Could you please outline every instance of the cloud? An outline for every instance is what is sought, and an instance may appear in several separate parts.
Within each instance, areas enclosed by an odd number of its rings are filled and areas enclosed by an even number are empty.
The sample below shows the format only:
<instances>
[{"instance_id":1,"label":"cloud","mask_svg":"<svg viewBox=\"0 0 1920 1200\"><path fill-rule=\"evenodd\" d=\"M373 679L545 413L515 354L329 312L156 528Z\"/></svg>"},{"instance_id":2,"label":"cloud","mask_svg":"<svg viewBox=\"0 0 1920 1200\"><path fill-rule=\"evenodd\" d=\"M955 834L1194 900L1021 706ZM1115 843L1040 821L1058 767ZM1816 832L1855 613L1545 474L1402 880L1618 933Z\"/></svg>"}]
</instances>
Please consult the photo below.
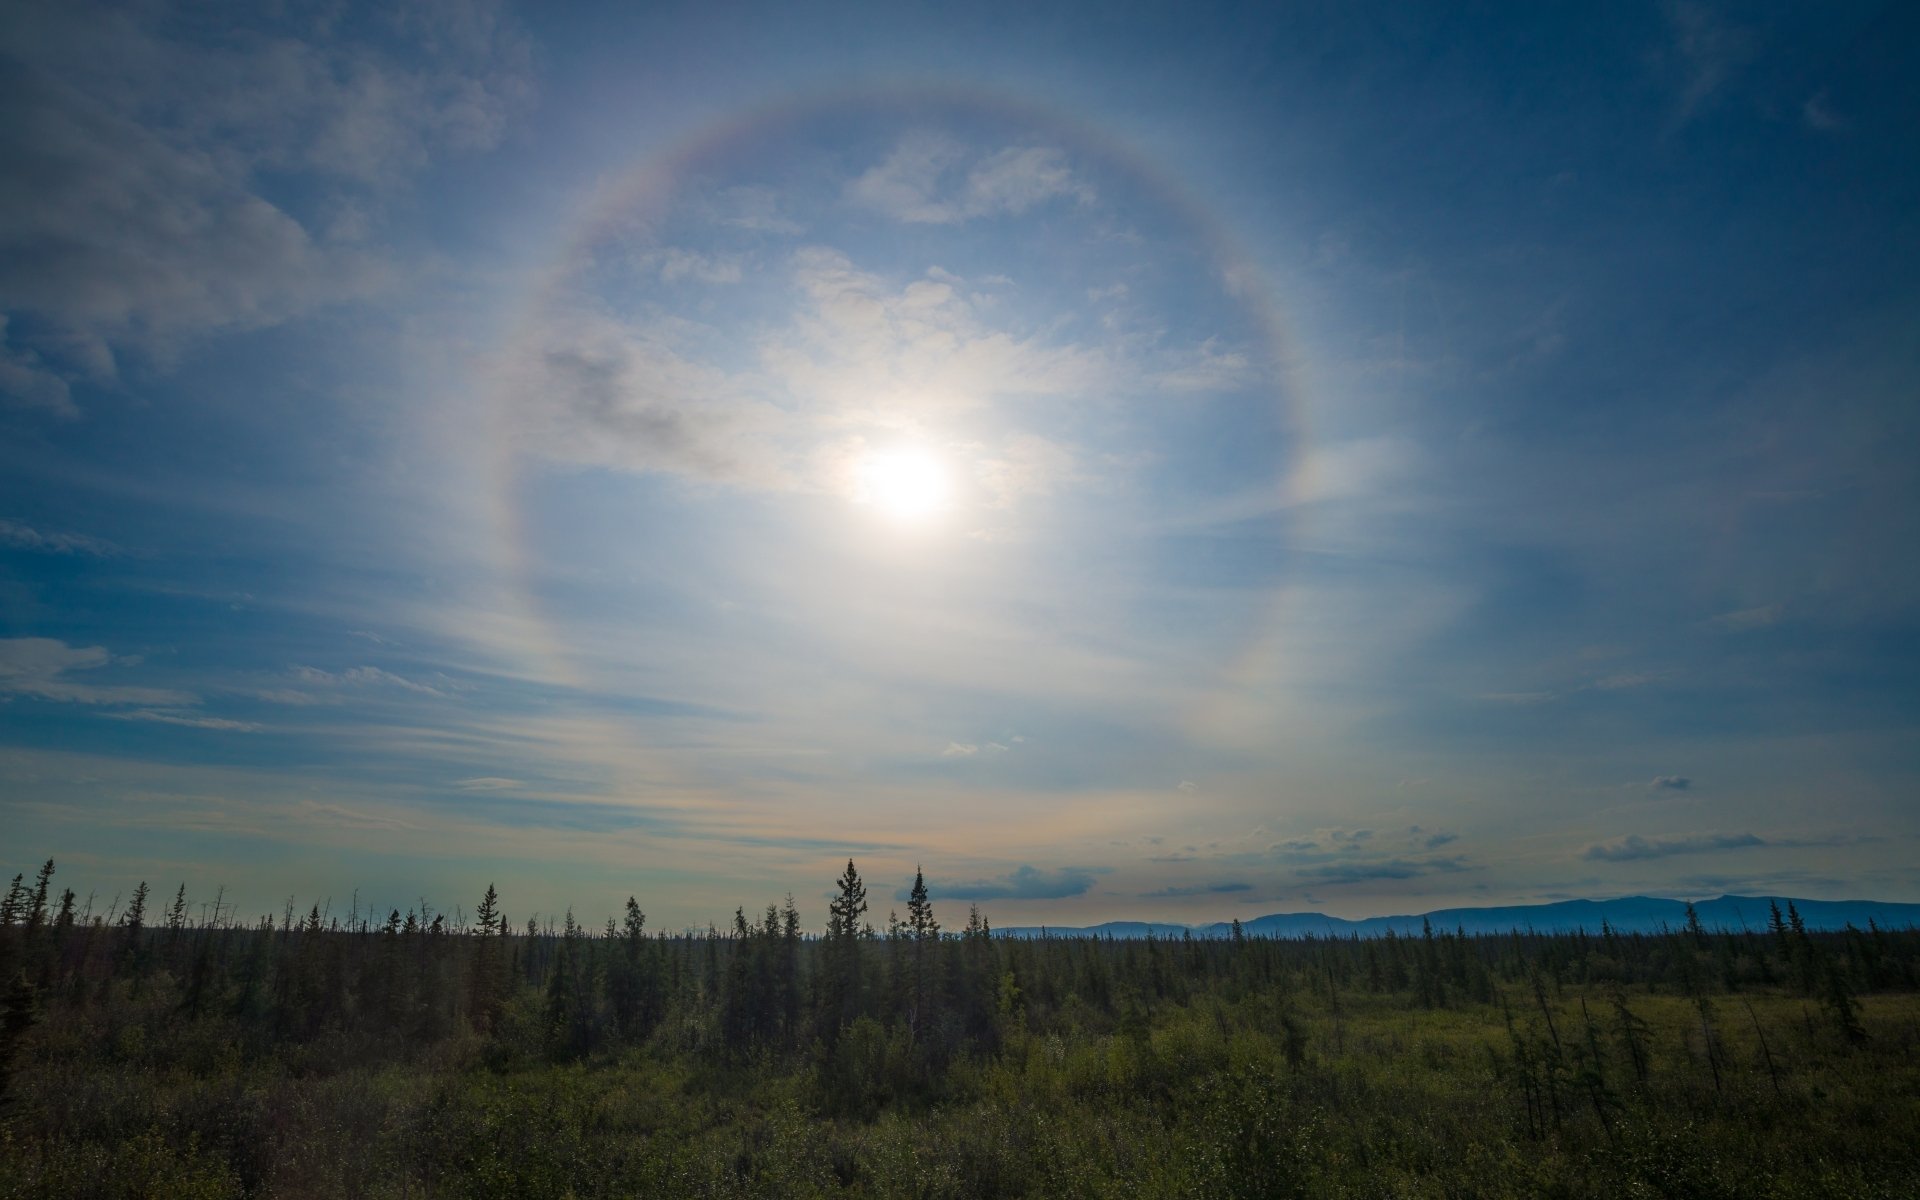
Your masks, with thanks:
<instances>
[{"instance_id":1,"label":"cloud","mask_svg":"<svg viewBox=\"0 0 1920 1200\"><path fill-rule=\"evenodd\" d=\"M1190 794L1196 793L1200 790L1199 785L1191 781L1182 780L1177 785L1177 790Z\"/></svg>"},{"instance_id":2,"label":"cloud","mask_svg":"<svg viewBox=\"0 0 1920 1200\"><path fill-rule=\"evenodd\" d=\"M1770 627L1778 622L1782 615L1781 606L1774 604L1724 613L1709 619L1709 624L1724 632L1739 633Z\"/></svg>"},{"instance_id":3,"label":"cloud","mask_svg":"<svg viewBox=\"0 0 1920 1200\"><path fill-rule=\"evenodd\" d=\"M620 320L584 300L557 310L533 332L529 347L507 366L507 390L519 399L520 417L535 446L553 458L774 491L798 490L795 457L803 426L794 415L756 395L751 381L702 362L678 344L686 332L673 322L642 324Z\"/></svg>"},{"instance_id":4,"label":"cloud","mask_svg":"<svg viewBox=\"0 0 1920 1200\"><path fill-rule=\"evenodd\" d=\"M341 702L340 697L286 688L274 688L270 689L239 689L242 694L264 702L290 706L308 706L336 704Z\"/></svg>"},{"instance_id":5,"label":"cloud","mask_svg":"<svg viewBox=\"0 0 1920 1200\"><path fill-rule=\"evenodd\" d=\"M1237 881L1227 881L1217 883L1181 886L1172 886L1154 891L1141 893L1142 898L1176 898L1239 893L1252 890L1253 884Z\"/></svg>"},{"instance_id":6,"label":"cloud","mask_svg":"<svg viewBox=\"0 0 1920 1200\"><path fill-rule=\"evenodd\" d=\"M1708 853L1765 846L1767 842L1751 833L1731 834L1708 833L1649 838L1631 834L1615 841L1591 845L1584 851L1583 858L1593 861L1625 862L1692 854Z\"/></svg>"},{"instance_id":7,"label":"cloud","mask_svg":"<svg viewBox=\"0 0 1920 1200\"><path fill-rule=\"evenodd\" d=\"M56 639L38 638L0 639L0 694L29 697L43 700L96 705L143 705L165 707L191 706L198 698L184 692L157 688L96 685L68 678L71 672L97 670L116 661L103 646L73 647Z\"/></svg>"},{"instance_id":8,"label":"cloud","mask_svg":"<svg viewBox=\"0 0 1920 1200\"><path fill-rule=\"evenodd\" d=\"M1592 687L1605 691L1625 690L1647 686L1661 681L1665 676L1658 672L1632 672L1605 676L1594 681Z\"/></svg>"},{"instance_id":9,"label":"cloud","mask_svg":"<svg viewBox=\"0 0 1920 1200\"><path fill-rule=\"evenodd\" d=\"M674 476L755 491L852 495L864 454L894 438L955 425L977 411L1016 399L1098 394L1114 367L1102 350L991 323L943 277L889 278L860 269L844 253L826 246L802 246L786 259L789 310L747 331L726 331L653 309L619 315L589 294L564 295L537 321L502 373L517 405L528 443L551 458ZM1004 508L1078 478L1071 448L1015 426L992 440L941 447L990 507Z\"/></svg>"},{"instance_id":10,"label":"cloud","mask_svg":"<svg viewBox=\"0 0 1920 1200\"><path fill-rule=\"evenodd\" d=\"M942 135L916 134L902 139L887 158L847 185L847 197L855 203L906 223L952 224L991 215L1018 214L1053 198L1070 197L1085 205L1095 199L1092 189L1075 177L1062 151L1044 146L1010 147L983 156Z\"/></svg>"},{"instance_id":11,"label":"cloud","mask_svg":"<svg viewBox=\"0 0 1920 1200\"><path fill-rule=\"evenodd\" d=\"M1402 858L1344 862L1300 868L1297 873L1302 877L1321 883L1337 884L1408 879L1431 874L1460 872L1470 869L1465 859L1459 856L1415 860Z\"/></svg>"},{"instance_id":12,"label":"cloud","mask_svg":"<svg viewBox=\"0 0 1920 1200\"><path fill-rule=\"evenodd\" d=\"M685 280L711 284L727 284L740 282L743 273L741 259L706 255L679 248L667 248L660 253L658 271L660 280L670 283Z\"/></svg>"},{"instance_id":13,"label":"cloud","mask_svg":"<svg viewBox=\"0 0 1920 1200\"><path fill-rule=\"evenodd\" d=\"M1009 510L1028 498L1043 497L1080 478L1074 453L1059 443L1035 434L1025 433L1011 436L996 450L984 453L977 459L973 472L974 480L986 495L990 506Z\"/></svg>"},{"instance_id":14,"label":"cloud","mask_svg":"<svg viewBox=\"0 0 1920 1200\"><path fill-rule=\"evenodd\" d=\"M1459 835L1448 832L1438 832L1427 837L1424 842L1426 849L1435 849L1458 840Z\"/></svg>"},{"instance_id":15,"label":"cloud","mask_svg":"<svg viewBox=\"0 0 1920 1200\"><path fill-rule=\"evenodd\" d=\"M7 328L9 320L5 313L0 313L0 396L9 397L21 407L44 409L58 417L73 418L80 414L72 401L70 384L35 351L29 348L17 349L8 344Z\"/></svg>"},{"instance_id":16,"label":"cloud","mask_svg":"<svg viewBox=\"0 0 1920 1200\"><path fill-rule=\"evenodd\" d=\"M1833 109L1826 94L1823 90L1808 98L1802 107L1802 118L1808 128L1826 133L1844 132L1850 124Z\"/></svg>"},{"instance_id":17,"label":"cloud","mask_svg":"<svg viewBox=\"0 0 1920 1200\"><path fill-rule=\"evenodd\" d=\"M324 687L387 687L438 698L448 698L448 692L372 666L359 666L335 673L312 667L295 665L291 671L293 677L303 683Z\"/></svg>"},{"instance_id":18,"label":"cloud","mask_svg":"<svg viewBox=\"0 0 1920 1200\"><path fill-rule=\"evenodd\" d=\"M96 557L108 557L120 554L120 548L108 541L84 535L41 531L21 522L0 518L0 546L16 549L63 555L82 555Z\"/></svg>"},{"instance_id":19,"label":"cloud","mask_svg":"<svg viewBox=\"0 0 1920 1200\"><path fill-rule=\"evenodd\" d=\"M1051 871L1041 870L1029 865L1021 865L1004 878L935 885L929 882L929 889L937 897L966 900L1005 899L1039 900L1065 898L1085 894L1092 886L1099 869L1067 867Z\"/></svg>"},{"instance_id":20,"label":"cloud","mask_svg":"<svg viewBox=\"0 0 1920 1200\"><path fill-rule=\"evenodd\" d=\"M112 381L129 348L163 364L185 340L224 330L264 327L326 303L365 294L392 276L384 253L360 243L383 202L438 154L490 148L527 92L527 48L511 23L488 4L409 7L395 25L400 39L356 39L328 17L242 20L215 39L188 42L165 7L79 3L38 8L34 17L9 23L9 70L0 81L0 155L8 164L0 196L0 314L33 316L34 338L0 355L0 382L19 402L70 412L67 380Z\"/></svg>"},{"instance_id":21,"label":"cloud","mask_svg":"<svg viewBox=\"0 0 1920 1200\"><path fill-rule=\"evenodd\" d=\"M254 732L264 727L256 723L157 709L142 709L130 712L110 714L113 719L160 723L184 727L221 731Z\"/></svg>"},{"instance_id":22,"label":"cloud","mask_svg":"<svg viewBox=\"0 0 1920 1200\"><path fill-rule=\"evenodd\" d=\"M756 186L736 186L721 192L714 206L715 219L721 224L762 233L793 235L803 232L803 226L781 214L781 196L771 188Z\"/></svg>"},{"instance_id":23,"label":"cloud","mask_svg":"<svg viewBox=\"0 0 1920 1200\"><path fill-rule=\"evenodd\" d=\"M475 777L457 781L454 786L467 791L497 791L514 789L524 786L521 780L502 777Z\"/></svg>"},{"instance_id":24,"label":"cloud","mask_svg":"<svg viewBox=\"0 0 1920 1200\"><path fill-rule=\"evenodd\" d=\"M1681 124L1690 119L1720 92L1735 72L1754 53L1751 34L1720 19L1707 5L1689 0L1676 0L1665 5L1672 52L1681 78L1681 94L1676 115Z\"/></svg>"},{"instance_id":25,"label":"cloud","mask_svg":"<svg viewBox=\"0 0 1920 1200\"><path fill-rule=\"evenodd\" d=\"M1680 776L1664 775L1653 778L1648 785L1650 790L1659 791L1663 790L1680 791L1690 790L1692 786L1691 778Z\"/></svg>"},{"instance_id":26,"label":"cloud","mask_svg":"<svg viewBox=\"0 0 1920 1200\"><path fill-rule=\"evenodd\" d=\"M949 742L945 749L941 751L941 756L949 758L962 757L970 757L978 753L980 748L977 744L966 744L955 742Z\"/></svg>"}]
</instances>

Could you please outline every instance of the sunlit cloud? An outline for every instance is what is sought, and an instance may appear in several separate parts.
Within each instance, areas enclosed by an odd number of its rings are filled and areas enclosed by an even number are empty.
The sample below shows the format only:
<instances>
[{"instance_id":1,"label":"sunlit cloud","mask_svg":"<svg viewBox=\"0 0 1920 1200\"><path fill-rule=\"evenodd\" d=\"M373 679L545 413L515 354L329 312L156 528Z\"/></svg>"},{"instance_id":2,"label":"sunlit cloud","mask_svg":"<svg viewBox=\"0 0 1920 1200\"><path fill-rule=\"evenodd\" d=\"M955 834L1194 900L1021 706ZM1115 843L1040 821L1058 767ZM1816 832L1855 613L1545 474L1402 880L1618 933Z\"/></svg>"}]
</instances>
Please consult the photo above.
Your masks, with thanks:
<instances>
[{"instance_id":1,"label":"sunlit cloud","mask_svg":"<svg viewBox=\"0 0 1920 1200\"><path fill-rule=\"evenodd\" d=\"M1488 109L1462 81L1503 78L1501 17L1452 38L1463 70L1417 85L1391 71L1363 98L1329 86L1313 45L1252 12L1233 35L1275 56L1260 81L1168 62L1128 15L1100 24L1073 73L1055 71L1029 17L960 12L938 53L878 26L837 42L803 20L675 67L673 31L627 55L580 37L607 14L440 4L398 16L247 10L215 30L166 6L41 8L12 25L0 288L0 739L9 841L48 850L107 836L120 864L201 860L277 892L260 860L315 850L314 868L463 889L474 860L543 910L655 889L662 921L704 924L761 892L814 897L852 853L887 888L923 863L938 899L991 904L995 923L1222 917L1305 889L1354 915L1558 893L1666 892L1711 877L1914 892L1911 753L1920 484L1910 462L1911 315L1876 286L1907 266L1899 188L1850 185L1891 171L1888 82L1865 71L1841 88L1768 16L1665 5L1630 48L1583 44L1581 67L1645 85L1632 113L1584 88L1556 91L1528 122ZM1731 145L1807 183L1780 196L1727 185ZM1306 26L1373 56L1379 32L1329 11ZM1701 832L1620 833L1679 812ZM1655 222L1634 180L1672 184ZM966 75L972 47L993 49L992 78Z\"/></svg>"}]
</instances>

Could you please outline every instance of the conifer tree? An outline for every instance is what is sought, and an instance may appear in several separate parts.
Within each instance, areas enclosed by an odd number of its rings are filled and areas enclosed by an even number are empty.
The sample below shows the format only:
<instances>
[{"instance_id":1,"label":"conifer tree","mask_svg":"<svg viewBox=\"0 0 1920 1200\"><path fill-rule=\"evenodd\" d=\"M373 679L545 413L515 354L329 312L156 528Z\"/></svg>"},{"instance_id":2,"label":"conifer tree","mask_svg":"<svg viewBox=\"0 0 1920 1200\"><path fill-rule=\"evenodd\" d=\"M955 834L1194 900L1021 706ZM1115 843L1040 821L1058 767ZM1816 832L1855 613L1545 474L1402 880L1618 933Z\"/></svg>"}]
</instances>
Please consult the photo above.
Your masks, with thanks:
<instances>
[{"instance_id":1,"label":"conifer tree","mask_svg":"<svg viewBox=\"0 0 1920 1200\"><path fill-rule=\"evenodd\" d=\"M0 929L10 928L21 920L22 915L26 909L28 893L23 885L23 873L17 873L13 879L4 900L0 900Z\"/></svg>"},{"instance_id":2,"label":"conifer tree","mask_svg":"<svg viewBox=\"0 0 1920 1200\"><path fill-rule=\"evenodd\" d=\"M907 928L912 940L912 987L909 1027L917 1032L929 1015L929 1001L934 988L933 974L936 961L934 955L939 933L922 870L916 865L916 876L909 895Z\"/></svg>"},{"instance_id":3,"label":"conifer tree","mask_svg":"<svg viewBox=\"0 0 1920 1200\"><path fill-rule=\"evenodd\" d=\"M25 917L25 922L30 931L37 930L46 921L50 881L55 869L54 859L48 858L38 872Z\"/></svg>"},{"instance_id":4,"label":"conifer tree","mask_svg":"<svg viewBox=\"0 0 1920 1200\"><path fill-rule=\"evenodd\" d=\"M476 922L479 933L483 936L492 935L499 918L498 897L494 884L490 883L476 911Z\"/></svg>"},{"instance_id":5,"label":"conifer tree","mask_svg":"<svg viewBox=\"0 0 1920 1200\"><path fill-rule=\"evenodd\" d=\"M484 1033L495 1028L503 1001L504 965L501 959L500 939L495 936L496 928L504 932L504 925L499 914L498 897L494 884L490 883L476 911L477 936L481 939L472 959L469 993L470 1010L475 1027Z\"/></svg>"},{"instance_id":6,"label":"conifer tree","mask_svg":"<svg viewBox=\"0 0 1920 1200\"><path fill-rule=\"evenodd\" d=\"M853 861L849 859L844 874L835 882L839 892L830 903L827 937L830 964L826 1016L833 1026L827 1032L836 1034L838 1026L850 1023L858 1013L861 1005L861 942L864 930L862 920L867 910L866 890Z\"/></svg>"},{"instance_id":7,"label":"conifer tree","mask_svg":"<svg viewBox=\"0 0 1920 1200\"><path fill-rule=\"evenodd\" d=\"M138 884L120 923L126 928L130 935L137 938L144 926L144 910L148 892L148 885L144 880Z\"/></svg>"}]
</instances>

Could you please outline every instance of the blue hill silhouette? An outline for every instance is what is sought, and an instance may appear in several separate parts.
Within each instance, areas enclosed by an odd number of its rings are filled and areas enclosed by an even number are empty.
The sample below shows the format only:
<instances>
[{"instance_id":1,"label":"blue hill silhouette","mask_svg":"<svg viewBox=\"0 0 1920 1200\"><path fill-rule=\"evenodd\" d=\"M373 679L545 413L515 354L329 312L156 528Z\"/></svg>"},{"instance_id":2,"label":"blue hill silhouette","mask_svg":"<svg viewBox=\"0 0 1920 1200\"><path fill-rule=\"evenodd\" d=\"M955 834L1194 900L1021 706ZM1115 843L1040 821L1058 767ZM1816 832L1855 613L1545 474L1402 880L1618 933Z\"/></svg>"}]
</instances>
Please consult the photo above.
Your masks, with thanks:
<instances>
[{"instance_id":1,"label":"blue hill silhouette","mask_svg":"<svg viewBox=\"0 0 1920 1200\"><path fill-rule=\"evenodd\" d=\"M1421 914L1374 917L1352 920L1315 912L1269 914L1240 923L1248 936L1278 937L1418 935L1428 921L1437 932L1502 934L1514 931L1548 933L1581 931L1599 933L1603 922L1620 933L1653 933L1685 926L1687 901L1634 895L1610 900L1572 900L1530 905L1443 909ZM1876 901L1826 901L1787 897L1725 895L1693 903L1702 925L1712 930L1760 932L1767 928L1772 904L1777 903L1783 913L1792 903L1810 930L1839 930L1851 925L1864 930L1870 921L1886 928L1920 927L1920 904ZM1027 926L1000 930L1006 936L1109 936L1114 938L1181 937L1217 938L1231 935L1231 921L1192 925L1117 920L1089 927Z\"/></svg>"}]
</instances>

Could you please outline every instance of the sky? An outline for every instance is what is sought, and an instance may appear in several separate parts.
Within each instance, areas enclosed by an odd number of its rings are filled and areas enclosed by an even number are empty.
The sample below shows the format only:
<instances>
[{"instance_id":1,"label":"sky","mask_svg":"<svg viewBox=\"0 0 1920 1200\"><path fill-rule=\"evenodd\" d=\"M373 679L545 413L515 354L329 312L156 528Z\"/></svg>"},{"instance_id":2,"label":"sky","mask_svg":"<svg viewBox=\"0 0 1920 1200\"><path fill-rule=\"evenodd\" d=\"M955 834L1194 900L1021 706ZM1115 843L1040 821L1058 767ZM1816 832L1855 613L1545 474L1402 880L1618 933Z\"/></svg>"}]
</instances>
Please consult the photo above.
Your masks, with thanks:
<instances>
[{"instance_id":1,"label":"sky","mask_svg":"<svg viewBox=\"0 0 1920 1200\"><path fill-rule=\"evenodd\" d=\"M1920 901L1920 73L1920 16L1903 4L1263 5L103 5L67 0L0 10L0 864L29 872L45 856L103 908L140 880L263 913L284 903L469 909L491 881L511 917L608 914L634 894L659 928L705 926L791 894L812 926L851 856L882 919L920 867L949 926L976 902L996 925L1218 920L1305 909L1357 916L1583 897L1744 893Z\"/></svg>"}]
</instances>

